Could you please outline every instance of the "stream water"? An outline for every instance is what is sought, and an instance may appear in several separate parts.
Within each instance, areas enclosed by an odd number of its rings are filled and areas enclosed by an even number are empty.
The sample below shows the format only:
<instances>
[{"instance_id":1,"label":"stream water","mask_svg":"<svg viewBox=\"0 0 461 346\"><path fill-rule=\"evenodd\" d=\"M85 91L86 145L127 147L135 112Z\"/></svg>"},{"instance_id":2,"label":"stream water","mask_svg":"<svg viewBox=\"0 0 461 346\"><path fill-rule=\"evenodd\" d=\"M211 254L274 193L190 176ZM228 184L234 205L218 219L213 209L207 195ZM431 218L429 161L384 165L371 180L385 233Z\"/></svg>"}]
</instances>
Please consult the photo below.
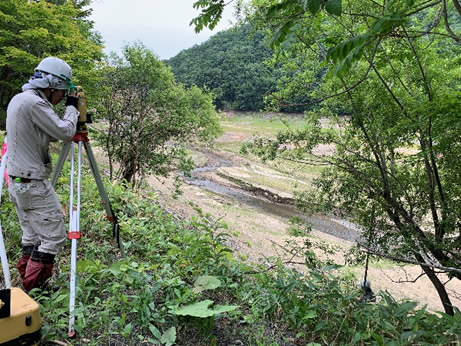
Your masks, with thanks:
<instances>
[{"instance_id":1,"label":"stream water","mask_svg":"<svg viewBox=\"0 0 461 346\"><path fill-rule=\"evenodd\" d=\"M356 225L344 220L317 214L311 215L307 215L301 211L292 206L283 204L275 203L261 197L256 197L249 192L240 188L226 186L205 178L200 173L216 171L220 167L229 167L233 165L231 161L220 158L216 160L212 160L216 163L210 166L201 167L194 170L191 178L187 179L189 183L219 195L229 197L237 203L244 204L250 208L258 209L263 213L268 213L281 218L287 221L293 217L298 217L311 224L313 229L323 232L348 241L355 242L359 240L360 236L360 232Z\"/></svg>"}]
</instances>

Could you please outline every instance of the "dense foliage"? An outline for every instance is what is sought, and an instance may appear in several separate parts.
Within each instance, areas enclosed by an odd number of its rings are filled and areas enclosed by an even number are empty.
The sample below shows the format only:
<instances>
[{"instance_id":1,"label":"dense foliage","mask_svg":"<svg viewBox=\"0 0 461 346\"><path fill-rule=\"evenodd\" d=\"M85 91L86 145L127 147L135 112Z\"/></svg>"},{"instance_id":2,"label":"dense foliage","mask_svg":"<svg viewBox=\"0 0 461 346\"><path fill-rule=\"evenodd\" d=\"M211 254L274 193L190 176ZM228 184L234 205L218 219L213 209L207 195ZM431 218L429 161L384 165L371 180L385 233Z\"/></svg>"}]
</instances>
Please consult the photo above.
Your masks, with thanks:
<instances>
[{"instance_id":1,"label":"dense foliage","mask_svg":"<svg viewBox=\"0 0 461 346\"><path fill-rule=\"evenodd\" d=\"M266 46L264 36L260 33L254 33L248 24L217 33L204 43L182 51L174 57L167 61L178 80L188 86L195 85L201 88L205 87L214 93L216 106L220 109L243 110L261 110L264 106L264 97L276 88L277 69L266 65L264 61L272 56L272 51Z\"/></svg>"},{"instance_id":2,"label":"dense foliage","mask_svg":"<svg viewBox=\"0 0 461 346\"><path fill-rule=\"evenodd\" d=\"M461 43L460 24L459 15L461 15L461 3L457 0L448 1L444 0L435 0L430 2L411 0L385 1L375 3L381 10L378 14L355 13L369 19L374 25L364 31L370 39L373 35L376 40L381 35L387 35L400 25L414 16L423 17L427 9L432 9L437 15L434 21L425 27L423 31L414 32L421 35L430 34L440 34L451 39L455 42ZM264 15L267 24L272 25L276 24L278 30L274 30L275 35L273 42L275 46L279 44L288 44L297 40L295 32L300 29L299 25L306 16L313 18L321 13L338 17L344 14L351 14L347 9L342 0L300 0L260 1L256 0L248 2L252 5L260 6L258 15ZM247 4L242 0L231 0L227 2L220 0L199 0L194 2L193 7L201 11L197 17L193 18L190 24L195 26L196 33L206 27L213 29L221 19L224 8L233 3L238 13L242 12L242 8ZM352 43L346 49L348 54L351 48L356 48L357 44Z\"/></svg>"},{"instance_id":3,"label":"dense foliage","mask_svg":"<svg viewBox=\"0 0 461 346\"><path fill-rule=\"evenodd\" d=\"M166 175L175 168L191 170L192 162L187 159L184 145L199 141L203 143L209 142L219 134L220 129L217 115L214 108L211 95L203 92L195 86L186 89L180 84L176 83L173 75L164 63L158 60L154 53L139 43L124 48L122 57L113 56L108 62L103 72L103 78L98 86L99 98L92 103L97 107L96 115L104 124L96 135L109 157L111 177L124 180L134 185L137 177L143 177L147 174ZM118 172L114 172L114 164L118 164Z\"/></svg>"},{"instance_id":4,"label":"dense foliage","mask_svg":"<svg viewBox=\"0 0 461 346\"><path fill-rule=\"evenodd\" d=\"M96 62L102 58L102 45L100 37L92 32L92 23L86 19L90 12L82 9L89 1L41 1L1 0L0 5L0 120L3 128L6 108L11 98L20 91L21 86L28 81L34 69L43 58L49 56L57 56L69 63L73 69L76 84L81 83L89 90L95 79L93 70Z\"/></svg>"},{"instance_id":5,"label":"dense foliage","mask_svg":"<svg viewBox=\"0 0 461 346\"><path fill-rule=\"evenodd\" d=\"M271 34L281 61L289 69L297 67L298 75L285 89L273 95L272 104L276 105L310 84L326 65L330 71L312 94L312 98L325 101L321 110L307 114L305 130L281 133L275 141L259 139L248 145L268 159L280 155L302 162L327 164L331 166L316 183L313 189L300 193L300 206L307 209L336 212L352 218L364 228L364 236L371 251L390 254L403 259L413 259L422 264L422 269L436 288L447 313L454 314L450 298L444 287L444 279L432 265L443 267L450 278L460 278L461 229L459 192L461 188L460 170L458 165L461 116L460 49L447 27L437 23L443 10L432 4L423 10L417 10L424 4L419 1L369 3L358 0L345 3L338 10L302 7L303 3L254 0L254 21ZM335 118L327 131L321 127L320 116L333 114L339 105L349 110L350 118ZM313 149L320 144L333 146L337 149L333 155L320 155ZM448 13L459 17L454 7L448 7Z\"/></svg>"}]
</instances>

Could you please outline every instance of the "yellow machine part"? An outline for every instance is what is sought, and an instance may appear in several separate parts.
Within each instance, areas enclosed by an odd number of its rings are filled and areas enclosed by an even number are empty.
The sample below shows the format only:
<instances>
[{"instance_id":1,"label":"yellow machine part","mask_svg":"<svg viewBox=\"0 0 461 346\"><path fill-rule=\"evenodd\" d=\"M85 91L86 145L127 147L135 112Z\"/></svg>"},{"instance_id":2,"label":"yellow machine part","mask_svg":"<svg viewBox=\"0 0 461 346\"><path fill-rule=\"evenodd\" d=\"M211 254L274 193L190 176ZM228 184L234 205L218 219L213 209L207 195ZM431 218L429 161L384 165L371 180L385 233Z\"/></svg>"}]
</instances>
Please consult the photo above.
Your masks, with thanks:
<instances>
[{"instance_id":1,"label":"yellow machine part","mask_svg":"<svg viewBox=\"0 0 461 346\"><path fill-rule=\"evenodd\" d=\"M38 304L24 292L19 288L11 288L11 313L9 317L0 319L0 346L13 345L38 345L41 337L40 331L41 327L40 312L40 308Z\"/></svg>"},{"instance_id":2,"label":"yellow machine part","mask_svg":"<svg viewBox=\"0 0 461 346\"><path fill-rule=\"evenodd\" d=\"M87 112L88 102L86 97L83 91L83 87L77 86L77 89L79 93L78 102L78 109L79 113L78 122L87 122Z\"/></svg>"}]
</instances>

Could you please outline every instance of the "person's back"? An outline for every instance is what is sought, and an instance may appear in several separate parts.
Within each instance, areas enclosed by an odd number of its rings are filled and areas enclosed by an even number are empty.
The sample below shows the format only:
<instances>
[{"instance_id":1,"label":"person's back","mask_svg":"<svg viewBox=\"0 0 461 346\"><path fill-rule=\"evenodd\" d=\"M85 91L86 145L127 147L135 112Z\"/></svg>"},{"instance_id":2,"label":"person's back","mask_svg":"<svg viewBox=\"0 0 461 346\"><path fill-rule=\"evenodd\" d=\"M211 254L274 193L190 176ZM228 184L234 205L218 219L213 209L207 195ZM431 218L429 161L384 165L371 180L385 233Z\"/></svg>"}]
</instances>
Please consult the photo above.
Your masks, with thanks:
<instances>
[{"instance_id":1,"label":"person's back","mask_svg":"<svg viewBox=\"0 0 461 346\"><path fill-rule=\"evenodd\" d=\"M44 101L38 95L38 91L34 90L27 90L15 96L11 101L8 107L7 115L6 128L8 136L9 145L8 149L10 158L8 166L7 174L11 176L27 177L33 179L43 179L48 177L51 170L51 165L48 153L48 147L50 140L49 136L34 124L32 117L34 113L32 110L37 104Z\"/></svg>"},{"instance_id":2,"label":"person's back","mask_svg":"<svg viewBox=\"0 0 461 346\"><path fill-rule=\"evenodd\" d=\"M31 178L32 179L47 179L51 171L51 162L48 151L49 142L57 139L66 140L71 139L75 132L75 127L73 123L69 121L63 121L57 117L52 109L52 105L46 99L42 91L35 89L31 89L23 92L13 97L8 107L7 114L6 128L8 136L9 155L10 161L7 171L8 175Z\"/></svg>"}]
</instances>

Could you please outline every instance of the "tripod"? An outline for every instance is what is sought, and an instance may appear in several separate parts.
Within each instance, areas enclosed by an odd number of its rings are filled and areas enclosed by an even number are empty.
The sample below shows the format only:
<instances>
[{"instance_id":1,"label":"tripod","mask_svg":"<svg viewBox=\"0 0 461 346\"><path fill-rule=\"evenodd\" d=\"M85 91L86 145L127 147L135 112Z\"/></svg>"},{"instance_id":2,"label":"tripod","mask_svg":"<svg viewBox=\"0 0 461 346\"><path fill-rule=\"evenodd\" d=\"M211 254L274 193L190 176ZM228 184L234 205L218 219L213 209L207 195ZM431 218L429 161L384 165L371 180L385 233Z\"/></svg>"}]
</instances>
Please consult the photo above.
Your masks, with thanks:
<instances>
[{"instance_id":1,"label":"tripod","mask_svg":"<svg viewBox=\"0 0 461 346\"><path fill-rule=\"evenodd\" d=\"M75 337L74 325L75 321L74 310L75 306L77 247L77 240L81 238L80 224L81 190L81 175L82 153L82 145L85 149L87 156L106 214L106 218L112 223L113 229L113 235L116 239L123 258L125 255L123 245L120 238L120 228L116 217L113 211L102 181L90 144L86 127L84 123L78 123L77 128L77 132L70 142L64 142L54 171L51 178L51 183L53 187L55 186L59 175L67 158L70 148L71 150L71 166L69 216L69 228L68 237L71 241L70 302L69 307L70 314L69 321L69 328L68 337ZM76 204L74 209L75 200L74 195L75 155L74 145L78 144L77 167L77 191Z\"/></svg>"}]
</instances>

